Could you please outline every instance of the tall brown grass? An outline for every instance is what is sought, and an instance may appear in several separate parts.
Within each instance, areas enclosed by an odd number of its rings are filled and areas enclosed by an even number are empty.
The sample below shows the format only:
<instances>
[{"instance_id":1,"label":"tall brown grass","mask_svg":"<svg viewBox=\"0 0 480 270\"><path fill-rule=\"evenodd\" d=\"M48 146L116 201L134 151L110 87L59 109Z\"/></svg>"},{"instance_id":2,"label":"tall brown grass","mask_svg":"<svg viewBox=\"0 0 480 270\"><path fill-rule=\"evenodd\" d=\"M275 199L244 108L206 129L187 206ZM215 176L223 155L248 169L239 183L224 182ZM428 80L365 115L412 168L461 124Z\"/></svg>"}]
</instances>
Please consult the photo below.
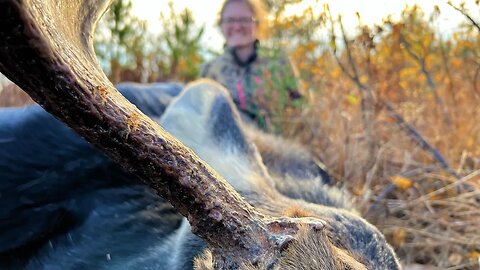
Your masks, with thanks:
<instances>
[{"instance_id":1,"label":"tall brown grass","mask_svg":"<svg viewBox=\"0 0 480 270\"><path fill-rule=\"evenodd\" d=\"M357 36L338 41L344 49L336 52L338 62L331 50L322 52L315 58L304 61L308 51L316 48L306 43L295 50L292 59L303 59L297 62L307 85L309 100L302 111L295 114L279 116L284 135L296 139L309 146L324 163L341 186L351 191L355 196L362 213L384 233L399 255L403 263L432 265L445 269L480 269L480 175L480 92L480 32L468 25L461 28L448 39L441 38L420 10L414 7L404 11L403 19L397 22L385 21L384 25L373 28L362 26ZM391 103L397 115L401 117L429 143L430 149L419 144L414 138L384 106ZM361 107L367 96L361 86L371 90L374 98L370 107ZM373 113L369 125L373 131L369 133L362 117L369 109ZM432 151L436 151L447 161L443 165ZM358 81L352 79L355 68ZM342 33L330 33L336 35L342 37ZM373 153L369 143L373 142Z\"/></svg>"}]
</instances>

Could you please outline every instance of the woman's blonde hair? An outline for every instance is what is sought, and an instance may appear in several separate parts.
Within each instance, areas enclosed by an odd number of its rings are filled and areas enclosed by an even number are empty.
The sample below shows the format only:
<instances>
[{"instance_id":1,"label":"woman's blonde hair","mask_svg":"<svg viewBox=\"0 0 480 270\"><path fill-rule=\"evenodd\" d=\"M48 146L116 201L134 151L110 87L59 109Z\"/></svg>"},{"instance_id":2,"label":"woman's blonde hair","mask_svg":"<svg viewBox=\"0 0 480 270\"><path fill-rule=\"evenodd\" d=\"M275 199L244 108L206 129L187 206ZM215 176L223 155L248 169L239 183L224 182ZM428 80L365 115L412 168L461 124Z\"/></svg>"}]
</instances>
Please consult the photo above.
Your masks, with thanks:
<instances>
[{"instance_id":1,"label":"woman's blonde hair","mask_svg":"<svg viewBox=\"0 0 480 270\"><path fill-rule=\"evenodd\" d=\"M267 37L268 22L267 19L267 12L264 4L259 0L225 0L222 5L222 6L218 15L218 24L220 25L222 19L223 13L227 5L232 2L242 2L246 4L251 10L253 14L254 18L257 22L258 26L258 38L262 39Z\"/></svg>"}]
</instances>

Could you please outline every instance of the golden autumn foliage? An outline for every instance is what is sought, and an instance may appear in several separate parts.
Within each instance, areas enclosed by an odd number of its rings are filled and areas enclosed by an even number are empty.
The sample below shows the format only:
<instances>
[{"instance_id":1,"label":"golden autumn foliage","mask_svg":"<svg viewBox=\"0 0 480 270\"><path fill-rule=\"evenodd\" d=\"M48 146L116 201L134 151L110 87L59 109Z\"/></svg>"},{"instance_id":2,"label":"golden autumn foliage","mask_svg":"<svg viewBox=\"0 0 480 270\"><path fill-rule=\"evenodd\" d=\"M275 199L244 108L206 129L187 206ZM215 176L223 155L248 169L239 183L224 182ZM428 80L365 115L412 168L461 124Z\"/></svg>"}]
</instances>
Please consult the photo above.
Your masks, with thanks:
<instances>
[{"instance_id":1,"label":"golden autumn foliage","mask_svg":"<svg viewBox=\"0 0 480 270\"><path fill-rule=\"evenodd\" d=\"M390 178L390 181L398 188L402 190L406 190L412 187L413 185L413 181L410 179L401 176L395 175Z\"/></svg>"},{"instance_id":2,"label":"golden autumn foliage","mask_svg":"<svg viewBox=\"0 0 480 270\"><path fill-rule=\"evenodd\" d=\"M296 28L309 24L305 21L297 22L298 18L313 19L309 9L305 15L283 21L278 18L272 21L273 32L297 33L297 36L278 36L275 44L285 44L298 70L306 90L308 99L300 113L280 115L283 135L294 138L308 145L325 164L337 181L356 195L363 214L385 234L396 250L403 264L431 265L445 269L479 269L480 235L477 230L480 226L480 124L480 46L480 29L465 17L465 22L448 35L443 34L437 23L440 8L427 16L418 6L405 7L398 21L387 17L381 25L369 26L362 24L362 14L358 14L359 23L355 34L341 33L341 18L331 18L327 9L316 15L320 36L313 36ZM480 7L477 2L475 10L468 10L463 6L456 7L479 22Z\"/></svg>"}]
</instances>

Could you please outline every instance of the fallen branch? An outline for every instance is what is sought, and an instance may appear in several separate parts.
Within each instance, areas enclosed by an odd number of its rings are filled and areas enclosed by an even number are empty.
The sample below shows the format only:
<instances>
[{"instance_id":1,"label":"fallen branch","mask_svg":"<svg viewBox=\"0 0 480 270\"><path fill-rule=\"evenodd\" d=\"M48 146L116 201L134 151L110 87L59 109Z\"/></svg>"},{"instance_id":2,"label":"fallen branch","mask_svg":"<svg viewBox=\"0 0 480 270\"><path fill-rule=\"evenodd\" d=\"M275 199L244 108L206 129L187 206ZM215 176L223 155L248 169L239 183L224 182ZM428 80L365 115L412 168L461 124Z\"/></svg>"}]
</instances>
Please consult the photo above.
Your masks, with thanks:
<instances>
[{"instance_id":1,"label":"fallen branch","mask_svg":"<svg viewBox=\"0 0 480 270\"><path fill-rule=\"evenodd\" d=\"M434 159L450 174L458 179L460 176L450 167L448 163L439 151L435 148L429 143L427 141L417 130L414 126L406 122L404 118L397 112L391 104L383 100L382 103L396 123L400 128L406 132L406 134L424 150L431 153Z\"/></svg>"}]
</instances>

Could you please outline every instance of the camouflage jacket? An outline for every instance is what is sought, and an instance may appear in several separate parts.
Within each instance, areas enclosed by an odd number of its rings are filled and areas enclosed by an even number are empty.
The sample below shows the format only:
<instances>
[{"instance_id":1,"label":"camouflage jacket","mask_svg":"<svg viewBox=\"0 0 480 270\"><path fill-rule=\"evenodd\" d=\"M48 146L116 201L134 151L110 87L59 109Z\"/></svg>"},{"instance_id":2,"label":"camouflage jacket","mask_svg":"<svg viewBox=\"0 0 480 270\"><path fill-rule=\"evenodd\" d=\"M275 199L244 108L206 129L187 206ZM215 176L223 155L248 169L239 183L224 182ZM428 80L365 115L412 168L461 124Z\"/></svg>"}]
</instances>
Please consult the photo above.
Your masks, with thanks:
<instances>
[{"instance_id":1,"label":"camouflage jacket","mask_svg":"<svg viewBox=\"0 0 480 270\"><path fill-rule=\"evenodd\" d=\"M300 94L297 90L297 84L292 67L286 57L267 58L260 55L252 62L248 65L242 66L235 61L234 57L230 51L226 49L224 53L215 59L204 64L201 69L201 76L215 80L227 88L231 95L239 110L258 122L260 122L264 119L276 114L279 110L283 110L291 100L299 98Z\"/></svg>"}]
</instances>

